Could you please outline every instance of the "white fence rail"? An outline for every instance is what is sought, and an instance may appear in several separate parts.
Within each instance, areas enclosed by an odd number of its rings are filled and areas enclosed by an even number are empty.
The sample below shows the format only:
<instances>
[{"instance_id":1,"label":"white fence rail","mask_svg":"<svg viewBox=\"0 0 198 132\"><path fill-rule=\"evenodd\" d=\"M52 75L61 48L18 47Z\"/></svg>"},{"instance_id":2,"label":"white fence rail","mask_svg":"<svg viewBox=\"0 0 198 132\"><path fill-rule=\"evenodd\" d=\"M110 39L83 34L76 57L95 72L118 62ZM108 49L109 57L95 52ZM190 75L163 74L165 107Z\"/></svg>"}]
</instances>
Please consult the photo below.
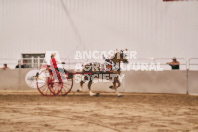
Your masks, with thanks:
<instances>
[{"instance_id":1,"label":"white fence rail","mask_svg":"<svg viewBox=\"0 0 198 132\"><path fill-rule=\"evenodd\" d=\"M37 58L22 58L18 59L6 58L0 58L0 67L3 67L3 64L7 64L11 69L15 69L16 65L18 65L18 61L20 60L22 65L25 59L29 63L25 63L30 67L28 68L40 68L40 66L44 63L44 58L39 58L39 57ZM138 63L136 62L143 63L160 63L160 66L165 70L171 70L171 67L167 64L165 63L172 61L172 58L139 58L137 59L129 60L130 63ZM73 59L61 58L61 61L66 63L64 66L65 69L74 69L75 65L78 63L85 64L83 63L91 62L95 62L104 63L104 60L100 59L101 60L97 60L79 59L81 60ZM187 61L185 58L177 58L177 59L180 63L180 70L187 70L188 68L192 68L193 65L193 68L198 70L198 58L191 58ZM197 63L192 63L193 60L197 60Z\"/></svg>"},{"instance_id":2,"label":"white fence rail","mask_svg":"<svg viewBox=\"0 0 198 132\"><path fill-rule=\"evenodd\" d=\"M198 70L198 58L190 58L188 61L188 69L191 70Z\"/></svg>"},{"instance_id":3,"label":"white fence rail","mask_svg":"<svg viewBox=\"0 0 198 132\"><path fill-rule=\"evenodd\" d=\"M122 87L120 88L121 92L131 92L154 93L180 93L184 94L185 93L194 94L198 95L198 68L193 66L198 66L198 58L191 58L187 61L186 59L182 58L178 58L178 61L180 61L180 65L184 67L179 70L173 71L168 71L166 70L162 72L150 71L152 72L146 71L140 71L136 72L134 71L124 72L126 73L126 77L123 83L122 82ZM25 86L27 90L28 89L27 85L25 83L24 77L27 72L27 71L32 70L27 68L22 70L18 69L14 70L0 70L1 74L0 73L1 88L7 87L10 88L14 88L23 89ZM15 67L18 63L18 60L22 61L27 59L31 60L31 63L27 63L38 70L41 64L42 64L44 59L40 58L24 58L26 59L0 59L0 65L1 65L7 62L8 66L13 65L13 69L15 69ZM133 60L129 60L129 62L147 62L149 63L154 62L154 63L158 62L163 66L169 66L165 63L168 61L171 61L171 58L138 58L140 59ZM96 60L83 60L65 59L61 59L62 61L66 62L66 65L64 65L64 68L69 70L70 69L74 69L74 65L77 63L81 63L92 62ZM78 86L79 88L79 83L74 86L74 91ZM101 85L95 85L99 91ZM105 84L103 85L106 89L107 84ZM104 60L99 60L99 62L104 62ZM11 79L12 77L12 80L8 80ZM5 77L7 76L8 78Z\"/></svg>"}]
</instances>

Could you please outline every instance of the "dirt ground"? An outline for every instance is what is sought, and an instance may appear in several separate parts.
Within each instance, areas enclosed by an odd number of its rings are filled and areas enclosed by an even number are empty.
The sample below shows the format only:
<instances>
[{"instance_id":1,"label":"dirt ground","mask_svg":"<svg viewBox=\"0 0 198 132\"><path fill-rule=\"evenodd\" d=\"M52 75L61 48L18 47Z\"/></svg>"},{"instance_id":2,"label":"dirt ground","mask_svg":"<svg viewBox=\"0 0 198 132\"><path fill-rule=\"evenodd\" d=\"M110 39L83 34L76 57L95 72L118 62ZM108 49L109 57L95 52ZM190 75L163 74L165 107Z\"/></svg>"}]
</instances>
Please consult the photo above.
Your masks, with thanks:
<instances>
[{"instance_id":1,"label":"dirt ground","mask_svg":"<svg viewBox=\"0 0 198 132\"><path fill-rule=\"evenodd\" d=\"M76 132L137 132L135 131L144 132L153 132L158 131L162 132L191 131L198 132L198 96L163 94L126 94L122 97L117 97L113 94L109 93L103 93L96 97L89 97L88 93L77 94L73 93L62 97L45 97L36 92L8 92L0 91L0 132L9 131L53 131Z\"/></svg>"}]
</instances>

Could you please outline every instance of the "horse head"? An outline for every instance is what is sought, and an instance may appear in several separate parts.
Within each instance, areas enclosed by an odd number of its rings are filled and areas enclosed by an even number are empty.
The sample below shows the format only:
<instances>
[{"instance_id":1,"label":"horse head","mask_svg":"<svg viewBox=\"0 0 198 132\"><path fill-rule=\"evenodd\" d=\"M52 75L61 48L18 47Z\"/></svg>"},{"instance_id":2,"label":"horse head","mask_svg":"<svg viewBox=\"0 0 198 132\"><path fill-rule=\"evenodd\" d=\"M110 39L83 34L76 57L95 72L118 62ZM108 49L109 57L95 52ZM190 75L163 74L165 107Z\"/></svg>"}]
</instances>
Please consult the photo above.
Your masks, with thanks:
<instances>
[{"instance_id":1,"label":"horse head","mask_svg":"<svg viewBox=\"0 0 198 132\"><path fill-rule=\"evenodd\" d=\"M119 62L128 63L127 54L126 53L127 49L125 50L120 50L120 51L115 53L111 60L115 63L121 63Z\"/></svg>"}]
</instances>

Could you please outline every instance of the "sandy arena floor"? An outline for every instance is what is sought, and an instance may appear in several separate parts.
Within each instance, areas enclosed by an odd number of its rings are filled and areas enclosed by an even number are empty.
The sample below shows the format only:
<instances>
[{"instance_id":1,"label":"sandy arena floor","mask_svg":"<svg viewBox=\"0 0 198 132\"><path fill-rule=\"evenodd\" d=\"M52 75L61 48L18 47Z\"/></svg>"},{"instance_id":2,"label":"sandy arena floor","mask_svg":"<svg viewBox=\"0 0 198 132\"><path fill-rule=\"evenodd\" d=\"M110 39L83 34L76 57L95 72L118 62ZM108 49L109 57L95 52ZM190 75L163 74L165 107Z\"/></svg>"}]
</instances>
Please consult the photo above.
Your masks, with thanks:
<instances>
[{"instance_id":1,"label":"sandy arena floor","mask_svg":"<svg viewBox=\"0 0 198 132\"><path fill-rule=\"evenodd\" d=\"M4 92L0 91L0 132L9 131L54 131L77 132L134 132L138 131L143 132L148 131L153 132L158 131L162 132L191 131L198 132L198 96L181 95L159 94L126 94L122 97L117 97L113 94L102 94L97 97L89 97L87 93L79 94L72 94L62 97L45 97L36 92Z\"/></svg>"}]
</instances>

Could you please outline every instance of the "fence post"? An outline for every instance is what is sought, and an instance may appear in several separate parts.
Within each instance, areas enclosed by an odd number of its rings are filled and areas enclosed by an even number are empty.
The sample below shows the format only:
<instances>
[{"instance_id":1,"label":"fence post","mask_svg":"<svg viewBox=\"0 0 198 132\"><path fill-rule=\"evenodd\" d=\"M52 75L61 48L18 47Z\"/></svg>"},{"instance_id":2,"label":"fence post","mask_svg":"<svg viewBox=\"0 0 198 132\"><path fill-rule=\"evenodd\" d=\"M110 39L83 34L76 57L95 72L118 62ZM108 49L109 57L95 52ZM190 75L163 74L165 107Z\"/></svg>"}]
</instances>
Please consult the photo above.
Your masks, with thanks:
<instances>
[{"instance_id":1,"label":"fence post","mask_svg":"<svg viewBox=\"0 0 198 132\"><path fill-rule=\"evenodd\" d=\"M19 91L21 88L21 67L23 58L22 60L22 57L19 61Z\"/></svg>"},{"instance_id":2,"label":"fence post","mask_svg":"<svg viewBox=\"0 0 198 132\"><path fill-rule=\"evenodd\" d=\"M38 61L37 59L38 67L39 69L40 65L40 57L38 55Z\"/></svg>"},{"instance_id":3,"label":"fence post","mask_svg":"<svg viewBox=\"0 0 198 132\"><path fill-rule=\"evenodd\" d=\"M31 59L32 67L33 69L34 66L34 59L33 55Z\"/></svg>"}]
</instances>

